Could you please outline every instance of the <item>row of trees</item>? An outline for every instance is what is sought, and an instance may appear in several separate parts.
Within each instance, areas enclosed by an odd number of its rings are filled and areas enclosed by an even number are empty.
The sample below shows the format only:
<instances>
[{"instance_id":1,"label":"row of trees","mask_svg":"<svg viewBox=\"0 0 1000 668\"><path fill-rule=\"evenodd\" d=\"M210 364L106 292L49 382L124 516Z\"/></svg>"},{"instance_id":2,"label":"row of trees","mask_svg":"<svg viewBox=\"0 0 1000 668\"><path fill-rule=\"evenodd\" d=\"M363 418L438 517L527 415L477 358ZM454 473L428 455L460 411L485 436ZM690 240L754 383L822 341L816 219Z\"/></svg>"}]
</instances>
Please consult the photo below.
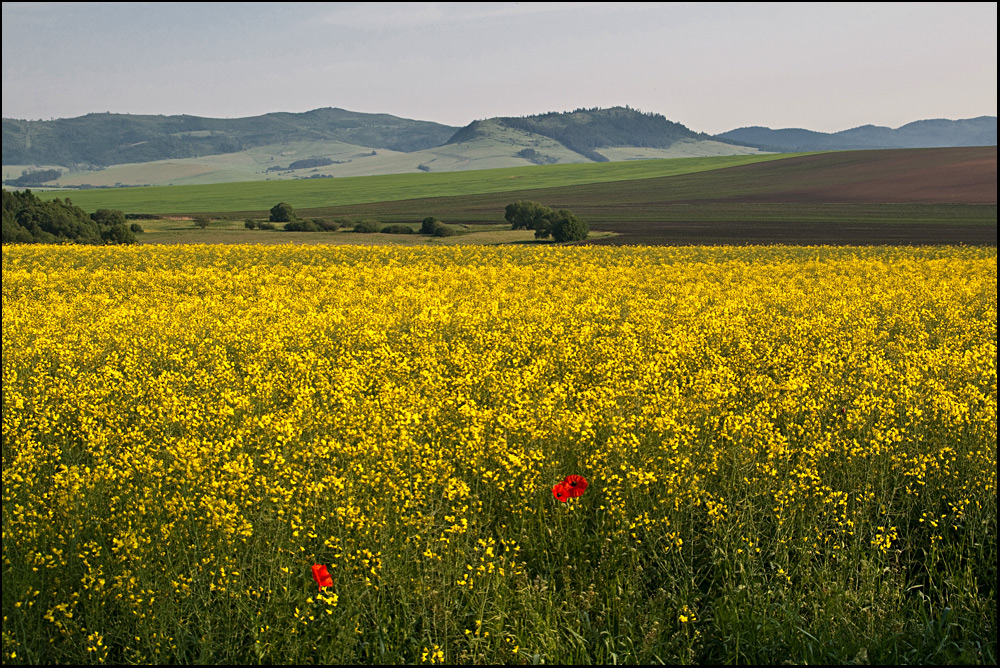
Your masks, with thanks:
<instances>
[{"instance_id":1,"label":"row of trees","mask_svg":"<svg viewBox=\"0 0 1000 668\"><path fill-rule=\"evenodd\" d=\"M143 230L138 224L129 225L122 210L101 209L89 215L69 200L42 201L29 190L21 191L3 191L3 243L47 243L70 242L92 244L120 244L135 243L135 233ZM507 205L504 216L514 229L534 229L536 239L551 238L558 242L578 241L588 238L589 226L567 209L554 210L535 201L520 200ZM334 221L298 218L290 204L281 202L271 208L268 224L247 220L246 228L272 229L278 223L283 223L286 231L335 231L342 226ZM355 232L412 233L413 229L407 225L392 225L385 227L373 220L363 220L354 225ZM419 233L441 237L455 235L455 230L432 216L423 219ZM211 221L206 215L195 216L195 224L204 229Z\"/></svg>"},{"instance_id":2,"label":"row of trees","mask_svg":"<svg viewBox=\"0 0 1000 668\"><path fill-rule=\"evenodd\" d=\"M520 200L507 205L505 209L505 218L512 226L512 230L525 229L534 230L536 239L545 239L551 237L558 242L581 241L589 236L589 225L567 209L554 210L535 201ZM295 214L293 207L289 203L281 202L270 209L270 222L275 223L285 223L285 229L289 231L318 231L329 229L315 221L299 219ZM434 216L423 219L419 234L450 236L454 232ZM363 221L354 227L357 232L368 232L409 233L410 227L403 225L397 225L381 228L378 224L372 225L372 221Z\"/></svg>"},{"instance_id":3,"label":"row of trees","mask_svg":"<svg viewBox=\"0 0 1000 668\"><path fill-rule=\"evenodd\" d=\"M535 201L520 200L507 205L505 209L505 218L512 226L512 230L525 229L534 230L536 239L545 239L551 237L558 242L567 242L585 240L589 234L589 225L567 209L554 210ZM270 222L275 223L285 223L285 229L289 231L320 231L328 229L317 221L299 219L295 214L292 205L281 201L270 209ZM419 234L450 236L454 232L434 216L423 219ZM355 226L355 231L362 232L408 233L412 231L407 225L395 225L383 228L373 221L363 221Z\"/></svg>"},{"instance_id":4,"label":"row of trees","mask_svg":"<svg viewBox=\"0 0 1000 668\"><path fill-rule=\"evenodd\" d=\"M403 224L396 224L384 226L377 220L366 219L351 223L342 224L335 221L322 219L304 219L297 216L292 205L281 201L269 210L269 227L273 229L273 224L282 223L285 231L336 231L345 225L352 226L353 232L366 233L409 234L414 233L413 227ZM441 237L455 235L454 229L445 225L435 217L428 217L423 220L419 233ZM246 226L251 229L257 227L264 229L264 223L256 223L247 220Z\"/></svg>"},{"instance_id":5,"label":"row of trees","mask_svg":"<svg viewBox=\"0 0 1000 668\"><path fill-rule=\"evenodd\" d=\"M72 204L68 197L65 201L58 198L51 201L42 201L29 190L19 191L3 190L2 195L2 243L64 243L68 242L86 244L130 244L136 242L135 229L141 230L137 224L129 225L122 210L101 209L91 214Z\"/></svg>"}]
</instances>

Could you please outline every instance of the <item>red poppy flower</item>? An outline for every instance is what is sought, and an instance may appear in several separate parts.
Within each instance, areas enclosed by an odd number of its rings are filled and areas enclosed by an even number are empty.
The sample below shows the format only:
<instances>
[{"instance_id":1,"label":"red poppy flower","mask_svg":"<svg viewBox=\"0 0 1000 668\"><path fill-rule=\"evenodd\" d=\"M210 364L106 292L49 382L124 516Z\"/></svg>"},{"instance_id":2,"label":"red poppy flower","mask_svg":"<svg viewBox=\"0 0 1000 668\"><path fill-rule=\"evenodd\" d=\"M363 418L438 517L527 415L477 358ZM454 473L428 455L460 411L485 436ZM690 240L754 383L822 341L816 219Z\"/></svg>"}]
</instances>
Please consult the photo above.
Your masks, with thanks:
<instances>
[{"instance_id":1,"label":"red poppy flower","mask_svg":"<svg viewBox=\"0 0 1000 668\"><path fill-rule=\"evenodd\" d=\"M588 486L588 482L583 476L577 475L568 475L561 484L562 484L569 488L569 496L572 498L576 498L582 496Z\"/></svg>"},{"instance_id":2,"label":"red poppy flower","mask_svg":"<svg viewBox=\"0 0 1000 668\"><path fill-rule=\"evenodd\" d=\"M564 503L570 498L571 492L571 488L561 481L552 487L552 493L555 499Z\"/></svg>"},{"instance_id":3,"label":"red poppy flower","mask_svg":"<svg viewBox=\"0 0 1000 668\"><path fill-rule=\"evenodd\" d=\"M316 564L312 566L312 574L321 591L324 587L330 587L333 583L332 578L329 573L326 566L321 564Z\"/></svg>"}]
</instances>

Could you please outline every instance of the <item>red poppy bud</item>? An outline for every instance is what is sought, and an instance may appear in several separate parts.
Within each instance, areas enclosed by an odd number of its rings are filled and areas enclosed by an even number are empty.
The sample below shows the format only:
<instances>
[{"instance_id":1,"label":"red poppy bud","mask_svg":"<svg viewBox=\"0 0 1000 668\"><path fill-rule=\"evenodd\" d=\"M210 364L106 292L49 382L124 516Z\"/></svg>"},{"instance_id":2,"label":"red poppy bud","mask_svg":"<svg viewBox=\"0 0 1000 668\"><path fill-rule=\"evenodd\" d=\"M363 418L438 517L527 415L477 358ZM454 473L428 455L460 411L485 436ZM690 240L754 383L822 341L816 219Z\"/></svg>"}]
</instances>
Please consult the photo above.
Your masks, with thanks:
<instances>
[{"instance_id":1,"label":"red poppy bud","mask_svg":"<svg viewBox=\"0 0 1000 668\"><path fill-rule=\"evenodd\" d=\"M316 564L312 566L312 574L321 591L324 587L330 587L333 583L332 578L329 573L326 566L321 564Z\"/></svg>"}]
</instances>

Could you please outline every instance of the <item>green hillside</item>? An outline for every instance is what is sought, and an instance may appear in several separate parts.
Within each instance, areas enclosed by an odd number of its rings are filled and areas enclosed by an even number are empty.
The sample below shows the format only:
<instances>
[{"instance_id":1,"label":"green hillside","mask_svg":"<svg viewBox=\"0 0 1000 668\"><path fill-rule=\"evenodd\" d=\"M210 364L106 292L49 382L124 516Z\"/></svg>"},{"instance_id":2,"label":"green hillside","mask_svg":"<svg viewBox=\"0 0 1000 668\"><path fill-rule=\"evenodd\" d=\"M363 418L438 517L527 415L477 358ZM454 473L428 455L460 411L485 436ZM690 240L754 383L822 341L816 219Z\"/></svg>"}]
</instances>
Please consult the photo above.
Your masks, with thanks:
<instances>
[{"instance_id":1,"label":"green hillside","mask_svg":"<svg viewBox=\"0 0 1000 668\"><path fill-rule=\"evenodd\" d=\"M365 147L398 151L414 151L442 144L455 132L456 128L431 122L404 119L386 114L367 114L332 108L325 108L297 114L280 112L245 118L223 119L188 116L162 116L115 114L89 114L78 118L41 121L2 119L2 161L4 165L40 164L104 166L235 153L256 147L303 141L337 141Z\"/></svg>"},{"instance_id":2,"label":"green hillside","mask_svg":"<svg viewBox=\"0 0 1000 668\"><path fill-rule=\"evenodd\" d=\"M478 136L464 142L412 152L402 152L364 147L333 141L296 142L255 148L240 152L186 159L176 159L118 165L95 170L88 169L64 172L55 183L65 187L102 187L157 185L192 185L246 181L287 180L396 174L479 170L533 165L582 163L588 160L551 139L509 128L498 127L496 134ZM627 146L602 148L602 154L612 161L626 161L669 158L759 154L758 150L718 142L686 139L677 142L668 148L648 148ZM291 165L311 158L327 159L331 163L323 166L291 169ZM15 178L31 166L15 165L4 168L4 179Z\"/></svg>"},{"instance_id":3,"label":"green hillside","mask_svg":"<svg viewBox=\"0 0 1000 668\"><path fill-rule=\"evenodd\" d=\"M759 149L722 143L658 116L620 107L606 110L581 110L522 118L500 118L477 121L462 129L379 114L361 114L338 109L322 109L300 114L281 113L241 119L213 119L184 116L138 116L114 114L91 114L80 118L49 121L3 120L3 174L8 187L85 189L125 186L183 185L475 170L521 166L760 153Z\"/></svg>"}]
</instances>

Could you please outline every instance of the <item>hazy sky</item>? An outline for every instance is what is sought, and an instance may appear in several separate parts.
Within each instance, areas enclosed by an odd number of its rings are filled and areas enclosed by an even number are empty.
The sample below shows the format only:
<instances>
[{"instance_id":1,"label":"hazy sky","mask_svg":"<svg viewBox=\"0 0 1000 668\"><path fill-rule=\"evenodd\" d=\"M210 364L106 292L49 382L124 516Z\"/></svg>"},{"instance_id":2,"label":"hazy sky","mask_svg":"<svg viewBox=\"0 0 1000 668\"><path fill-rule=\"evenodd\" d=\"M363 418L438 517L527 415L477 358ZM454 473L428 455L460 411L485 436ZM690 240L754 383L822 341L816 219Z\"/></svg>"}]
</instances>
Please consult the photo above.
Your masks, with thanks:
<instances>
[{"instance_id":1,"label":"hazy sky","mask_svg":"<svg viewBox=\"0 0 1000 668\"><path fill-rule=\"evenodd\" d=\"M830 132L869 123L894 127L927 117L955 119L997 114L997 3L845 3L841 4L617 3L16 3L3 6L2 115L7 118L50 119L102 112L236 117L328 107L381 113L460 126L481 118L622 105L658 113L697 131L716 133L743 126L800 127Z\"/></svg>"}]
</instances>

